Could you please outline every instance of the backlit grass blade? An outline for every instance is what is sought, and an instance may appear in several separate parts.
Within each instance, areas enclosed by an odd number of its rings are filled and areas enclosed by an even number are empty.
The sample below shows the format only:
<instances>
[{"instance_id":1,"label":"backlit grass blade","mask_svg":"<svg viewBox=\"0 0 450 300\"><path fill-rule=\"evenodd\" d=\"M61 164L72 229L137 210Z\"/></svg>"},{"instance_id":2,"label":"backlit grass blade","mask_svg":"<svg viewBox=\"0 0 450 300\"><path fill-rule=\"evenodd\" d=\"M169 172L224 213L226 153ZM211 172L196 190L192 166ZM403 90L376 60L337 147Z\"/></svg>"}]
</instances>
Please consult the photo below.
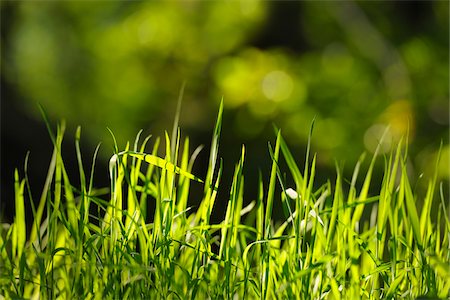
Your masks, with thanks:
<instances>
[{"instance_id":1,"label":"backlit grass blade","mask_svg":"<svg viewBox=\"0 0 450 300\"><path fill-rule=\"evenodd\" d=\"M131 157L135 157L144 161L150 164L158 167L173 173L176 173L186 177L186 178L197 181L198 182L203 183L203 180L202 180L194 175L185 170L183 170L172 163L167 161L167 160L151 154L140 153L131 151L126 151L128 152L124 152L120 153L121 155L126 154L130 155Z\"/></svg>"},{"instance_id":2,"label":"backlit grass blade","mask_svg":"<svg viewBox=\"0 0 450 300\"><path fill-rule=\"evenodd\" d=\"M174 121L172 131L171 138L172 142L177 140L177 133L179 124L179 120L181 112L181 106L185 88L186 84L184 80L180 89L177 104L177 109L176 109ZM172 143L171 149L172 157L172 161L176 161L174 156L177 151L175 151L175 143Z\"/></svg>"},{"instance_id":3,"label":"backlit grass blade","mask_svg":"<svg viewBox=\"0 0 450 300\"><path fill-rule=\"evenodd\" d=\"M219 110L213 134L209 159L208 165L208 169L205 180L205 194L207 194L207 189L211 187L213 183L213 177L215 173L215 170L217 162L219 143L220 134L222 125L223 105L223 98L220 103Z\"/></svg>"},{"instance_id":4,"label":"backlit grass blade","mask_svg":"<svg viewBox=\"0 0 450 300\"><path fill-rule=\"evenodd\" d=\"M265 234L264 235L265 239L270 238L270 228L272 217L272 213L274 196L276 181L277 170L279 154L280 146L280 140L281 132L279 131L277 135L276 143L273 157L272 161L272 165L269 182L267 196L265 214L264 229Z\"/></svg>"},{"instance_id":5,"label":"backlit grass blade","mask_svg":"<svg viewBox=\"0 0 450 300\"><path fill-rule=\"evenodd\" d=\"M229 261L230 250L232 252L232 240L233 236L229 237L234 233L235 221L235 213L239 196L240 189L240 185L238 185L237 179L241 180L242 168L239 162L235 167L233 178L233 183L231 189L230 195L228 201L224 220L221 232L221 241L219 251L219 258ZM242 151L241 158L243 158L244 153Z\"/></svg>"},{"instance_id":6,"label":"backlit grass blade","mask_svg":"<svg viewBox=\"0 0 450 300\"><path fill-rule=\"evenodd\" d=\"M328 228L327 235L327 252L329 252L331 248L333 243L338 214L338 209L342 206L343 200L343 196L341 179L341 175L338 167L336 164L337 175L335 187L335 191L333 199L332 210Z\"/></svg>"},{"instance_id":7,"label":"backlit grass blade","mask_svg":"<svg viewBox=\"0 0 450 300\"><path fill-rule=\"evenodd\" d=\"M17 169L15 169L14 176L15 206L16 210L14 220L14 225L15 235L17 239L16 242L16 247L13 247L14 251L16 251L18 260L22 255L25 244L26 238L26 226L24 198L24 185L25 183L23 179L20 181L19 176Z\"/></svg>"},{"instance_id":8,"label":"backlit grass blade","mask_svg":"<svg viewBox=\"0 0 450 300\"><path fill-rule=\"evenodd\" d=\"M241 213L243 202L243 192L244 182L243 173L245 154L245 148L246 147L242 146L241 157L237 167L236 173L233 181L235 184L232 191L232 197L234 197L233 203L236 204L232 210L233 211L232 215L232 230L233 230L232 234L231 247L235 248L237 243L238 233L238 228L240 224Z\"/></svg>"},{"instance_id":9,"label":"backlit grass blade","mask_svg":"<svg viewBox=\"0 0 450 300\"><path fill-rule=\"evenodd\" d=\"M141 192L141 195L139 200L140 204L140 209L144 222L147 218L147 200L149 193L151 196L151 188L150 190L152 176L154 173L155 166L153 165L149 165L145 174L145 177L142 173L141 179L143 180L143 192ZM156 138L155 142L152 149L152 155L156 155L158 151L160 142L160 138ZM145 143L147 143L147 139L150 137L147 137ZM152 196L156 197L156 193ZM142 152L144 149L141 148Z\"/></svg>"},{"instance_id":10,"label":"backlit grass blade","mask_svg":"<svg viewBox=\"0 0 450 300\"><path fill-rule=\"evenodd\" d=\"M434 169L434 173L432 178L429 183L422 210L420 218L420 227L421 237L426 238L431 232L431 221L430 214L434 195L438 172L442 148L442 141L439 150L437 156Z\"/></svg>"},{"instance_id":11,"label":"backlit grass blade","mask_svg":"<svg viewBox=\"0 0 450 300\"><path fill-rule=\"evenodd\" d=\"M134 158L133 157L130 164L129 171L125 175L127 182L128 186L127 193L127 212L125 220L125 227L128 235L132 235L134 232L134 225L140 216L139 205L136 192L137 182L140 174L141 160ZM139 144L140 137L143 131L142 128L136 136L133 147L133 151L138 152Z\"/></svg>"},{"instance_id":12,"label":"backlit grass blade","mask_svg":"<svg viewBox=\"0 0 450 300\"><path fill-rule=\"evenodd\" d=\"M420 224L416 206L416 200L413 193L409 182L405 164L403 161L401 165L401 170L402 174L401 177L400 188L404 190L406 209L408 214L408 218L411 224L413 233L415 240L420 248L422 248L422 240L420 232Z\"/></svg>"},{"instance_id":13,"label":"backlit grass blade","mask_svg":"<svg viewBox=\"0 0 450 300\"><path fill-rule=\"evenodd\" d=\"M294 158L291 153L285 141L281 135L280 137L280 146L282 153L287 165L289 168L294 179L296 186L297 191L298 189L299 191L303 184L303 178L297 165Z\"/></svg>"},{"instance_id":14,"label":"backlit grass blade","mask_svg":"<svg viewBox=\"0 0 450 300\"><path fill-rule=\"evenodd\" d=\"M56 163L59 152L54 136L46 117L45 113L41 107L42 114L48 129L49 134L52 139L54 143L54 148L52 156L48 170L45 182L41 195L39 203L38 208L34 217L33 225L31 229L30 237L30 241L34 243L36 242L39 227L41 223L42 217L45 207L48 194L53 178L56 167ZM62 123L60 129L61 127L61 135L63 135L65 130L65 125L66 124Z\"/></svg>"},{"instance_id":15,"label":"backlit grass blade","mask_svg":"<svg viewBox=\"0 0 450 300\"><path fill-rule=\"evenodd\" d=\"M372 175L374 167L380 148L383 143L385 138L388 131L388 129L386 129L381 138L375 150L375 152L370 163L368 171L367 171L365 179L359 195L358 200L362 201L366 200L368 195L369 189L371 183ZM365 207L361 205L361 206L356 207L353 213L352 222L352 226L354 227L357 221L359 221L363 212L364 208Z\"/></svg>"},{"instance_id":16,"label":"backlit grass blade","mask_svg":"<svg viewBox=\"0 0 450 300\"><path fill-rule=\"evenodd\" d=\"M397 146L394 160L392 160L393 156L392 152L385 166L384 176L381 184L381 188L378 207L377 224L376 223L377 231L377 257L379 258L383 257L386 234L386 223L390 215L391 217L390 228L394 239L396 239L398 230L398 225L395 221L398 217L398 209L403 206L404 192L402 188L397 196L395 194L395 183L398 177L398 172L399 166L402 156L402 152L403 144L401 139ZM396 204L393 206L391 205L392 199L395 199Z\"/></svg>"},{"instance_id":17,"label":"backlit grass blade","mask_svg":"<svg viewBox=\"0 0 450 300\"><path fill-rule=\"evenodd\" d=\"M189 191L189 183L191 182L184 177L180 176L178 181L177 200L177 207L176 209L178 213L185 210L187 206L187 203ZM184 144L182 153L181 158L180 168L188 171L189 173L191 170L188 165L189 161L189 138L185 138ZM182 219L185 219L184 215Z\"/></svg>"},{"instance_id":18,"label":"backlit grass blade","mask_svg":"<svg viewBox=\"0 0 450 300\"><path fill-rule=\"evenodd\" d=\"M119 238L121 233L121 227L123 211L122 186L124 180L126 163L127 161L127 155L120 156L115 153L111 158L109 164L109 170L111 185L111 189L110 204L107 208L105 216L102 223L102 228L110 231L109 251L113 251L115 244ZM125 152L127 152L129 147L129 143L127 143ZM116 145L115 138L113 143Z\"/></svg>"},{"instance_id":19,"label":"backlit grass blade","mask_svg":"<svg viewBox=\"0 0 450 300\"><path fill-rule=\"evenodd\" d=\"M386 298L390 299L396 296L399 284L403 281L406 274L406 270L402 270L399 274L391 284L389 288L386 293Z\"/></svg>"},{"instance_id":20,"label":"backlit grass blade","mask_svg":"<svg viewBox=\"0 0 450 300\"><path fill-rule=\"evenodd\" d=\"M215 126L212 137L209 159L208 164L208 168L206 174L204 189L203 194L203 199L201 203L199 208L198 213L195 217L195 222L200 222L202 226L207 225L209 221L211 213L215 200L217 189L213 186L214 182L214 178L216 171L218 155L220 133L222 124L223 104L223 100L222 98L220 105ZM222 170L222 160L220 163L220 169L216 179L216 184L220 183L220 179ZM202 234L204 239L209 239L209 233L203 230ZM223 249L223 240L222 238L220 249ZM222 251L219 250L220 256L221 258ZM191 167L192 165L191 161L190 163ZM226 235L226 232L222 233Z\"/></svg>"},{"instance_id":21,"label":"backlit grass blade","mask_svg":"<svg viewBox=\"0 0 450 300\"><path fill-rule=\"evenodd\" d=\"M73 233L78 234L78 221L80 218L79 211L75 202L75 197L73 191L72 186L70 182L69 177L66 170L65 169L64 165L62 163L62 173L64 185L64 197L66 201L67 209L68 220L72 231Z\"/></svg>"},{"instance_id":22,"label":"backlit grass blade","mask_svg":"<svg viewBox=\"0 0 450 300\"><path fill-rule=\"evenodd\" d=\"M259 171L258 176L258 188L257 193L256 212L256 241L262 240L263 239L264 231L264 188L261 171ZM256 248L254 258L255 256L256 261L261 262L261 246L257 244Z\"/></svg>"},{"instance_id":23,"label":"backlit grass blade","mask_svg":"<svg viewBox=\"0 0 450 300\"><path fill-rule=\"evenodd\" d=\"M87 192L88 192L88 188L86 184L86 178L83 166L82 157L80 147L81 132L81 128L82 127L78 126L76 131L75 138L75 143L77 159L80 179L81 191L81 198L80 212L82 216L83 222L80 223L80 229L82 233L84 230L84 224L87 224L88 220L89 210L89 200Z\"/></svg>"},{"instance_id":24,"label":"backlit grass blade","mask_svg":"<svg viewBox=\"0 0 450 300\"><path fill-rule=\"evenodd\" d=\"M206 204L208 205L206 205L201 207L202 217L201 219L203 223L201 224L209 224L212 211L213 208L216 200L218 191L222 176L223 168L223 163L221 159L220 162L217 177L211 193L207 198L208 200Z\"/></svg>"},{"instance_id":25,"label":"backlit grass blade","mask_svg":"<svg viewBox=\"0 0 450 300\"><path fill-rule=\"evenodd\" d=\"M142 214L140 205L138 200L137 189L139 177L142 174L140 173L142 160L136 159L138 158L133 158L131 164L128 180L127 203L127 214L125 222L125 226L128 238L128 239L132 239L134 233L138 224ZM147 136L142 143L139 150L139 142L140 136L143 131L144 130L140 130L137 135L134 142L133 151L138 151L143 152L145 149L147 143L152 135Z\"/></svg>"},{"instance_id":26,"label":"backlit grass blade","mask_svg":"<svg viewBox=\"0 0 450 300\"><path fill-rule=\"evenodd\" d=\"M303 185L301 189L301 196L303 197L303 201L308 201L308 196L306 195L306 191L308 182L307 178L309 177L309 159L311 148L311 140L313 132L315 121L315 117L311 123L310 130L308 136L308 140L306 153L304 169L303 178L304 178L303 183ZM301 217L301 214L298 216Z\"/></svg>"},{"instance_id":27,"label":"backlit grass blade","mask_svg":"<svg viewBox=\"0 0 450 300\"><path fill-rule=\"evenodd\" d=\"M271 239L271 229L272 215L273 203L275 191L276 180L280 146L280 138L282 132L278 131L274 153L272 160L272 165L269 182L267 195L264 224L264 239ZM263 298L272 296L272 285L271 281L273 276L271 271L270 254L270 244L266 244L264 248L264 255L262 272L262 294Z\"/></svg>"}]
</instances>

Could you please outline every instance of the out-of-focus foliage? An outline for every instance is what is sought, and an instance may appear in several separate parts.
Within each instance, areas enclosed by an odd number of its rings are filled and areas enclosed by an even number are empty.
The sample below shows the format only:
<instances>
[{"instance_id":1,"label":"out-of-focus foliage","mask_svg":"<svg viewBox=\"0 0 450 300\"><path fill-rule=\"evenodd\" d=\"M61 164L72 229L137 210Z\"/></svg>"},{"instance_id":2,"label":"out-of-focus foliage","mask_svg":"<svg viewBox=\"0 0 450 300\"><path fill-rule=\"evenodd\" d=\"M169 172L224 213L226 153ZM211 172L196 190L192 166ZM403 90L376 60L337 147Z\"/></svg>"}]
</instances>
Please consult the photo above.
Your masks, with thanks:
<instances>
[{"instance_id":1,"label":"out-of-focus foliage","mask_svg":"<svg viewBox=\"0 0 450 300\"><path fill-rule=\"evenodd\" d=\"M308 128L313 118L317 119L312 143L322 167L333 169L335 160L344 161L352 168L362 151L373 151L386 127L391 126L382 149L388 152L403 135L409 134L409 142L414 144L411 165L426 171L432 158L436 156L440 140L444 141L440 178L449 179L448 112L448 1L419 2L284 2L246 1L204 1L86 2L82 1L2 3L2 12L9 21L2 43L2 74L9 84L19 91L30 113L37 111L34 104L38 100L54 119L66 118L69 124L80 124L93 142L109 139L105 126L110 126L122 142L131 139L140 127L152 132L170 128L175 111L177 94L183 81L187 82L181 118L182 127L193 135L210 131L218 104L223 95L229 130L224 130L237 142L261 139L261 151L266 152L264 141L271 137L273 123L281 127L290 145L303 149L307 139Z\"/></svg>"}]
</instances>

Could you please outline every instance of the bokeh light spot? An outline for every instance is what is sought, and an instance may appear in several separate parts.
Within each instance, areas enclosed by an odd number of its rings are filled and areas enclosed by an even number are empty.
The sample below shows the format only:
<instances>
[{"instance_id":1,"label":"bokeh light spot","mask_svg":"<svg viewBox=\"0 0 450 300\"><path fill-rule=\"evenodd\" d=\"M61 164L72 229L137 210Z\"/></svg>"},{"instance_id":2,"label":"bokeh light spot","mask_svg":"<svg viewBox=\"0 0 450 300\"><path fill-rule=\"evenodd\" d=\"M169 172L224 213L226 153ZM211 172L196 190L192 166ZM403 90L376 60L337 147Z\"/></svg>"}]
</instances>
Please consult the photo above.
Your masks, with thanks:
<instances>
[{"instance_id":1,"label":"bokeh light spot","mask_svg":"<svg viewBox=\"0 0 450 300\"><path fill-rule=\"evenodd\" d=\"M224 92L227 100L226 105L230 107L236 107L242 105L250 99L254 93L254 82L254 73L252 73L248 62L238 57L234 58L228 57L221 60L216 67L215 76L220 90Z\"/></svg>"},{"instance_id":2,"label":"bokeh light spot","mask_svg":"<svg viewBox=\"0 0 450 300\"><path fill-rule=\"evenodd\" d=\"M431 60L430 54L430 50L425 40L418 38L414 38L408 43L403 47L403 56L408 66L412 71L417 72L422 72L426 71L430 64Z\"/></svg>"},{"instance_id":3,"label":"bokeh light spot","mask_svg":"<svg viewBox=\"0 0 450 300\"><path fill-rule=\"evenodd\" d=\"M387 107L381 116L381 122L384 123L389 124L391 133L394 139L398 140L402 137L408 135L410 143L414 137L415 121L413 109L409 100L397 100Z\"/></svg>"},{"instance_id":4,"label":"bokeh light spot","mask_svg":"<svg viewBox=\"0 0 450 300\"><path fill-rule=\"evenodd\" d=\"M380 143L380 151L379 149L380 154L386 153L391 150L392 140L392 134L385 124L374 124L368 129L366 131L364 135L364 144L367 150L371 152L371 153L375 153L377 147ZM386 135L382 141L382 138L384 133Z\"/></svg>"},{"instance_id":5,"label":"bokeh light spot","mask_svg":"<svg viewBox=\"0 0 450 300\"><path fill-rule=\"evenodd\" d=\"M292 93L294 87L292 78L284 71L277 70L269 73L263 78L262 83L262 90L265 97L269 99L277 102L282 101L290 97Z\"/></svg>"}]
</instances>

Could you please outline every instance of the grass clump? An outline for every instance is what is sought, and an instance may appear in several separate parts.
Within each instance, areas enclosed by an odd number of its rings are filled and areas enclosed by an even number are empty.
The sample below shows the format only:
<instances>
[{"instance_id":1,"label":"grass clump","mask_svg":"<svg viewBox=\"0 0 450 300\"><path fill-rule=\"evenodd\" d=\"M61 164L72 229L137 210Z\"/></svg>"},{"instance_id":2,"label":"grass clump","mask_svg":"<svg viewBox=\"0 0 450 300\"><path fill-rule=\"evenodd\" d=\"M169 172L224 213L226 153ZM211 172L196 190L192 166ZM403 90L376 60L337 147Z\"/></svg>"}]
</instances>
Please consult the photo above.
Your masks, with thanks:
<instances>
[{"instance_id":1,"label":"grass clump","mask_svg":"<svg viewBox=\"0 0 450 300\"><path fill-rule=\"evenodd\" d=\"M384 156L385 168L380 191L375 195L368 195L377 153L372 159L360 189L355 182L360 175L362 158L356 166L352 180L347 187L337 166L337 176L318 188L314 184L316 155L310 156L309 145L302 173L278 130L274 147L268 145L272 163L270 177L266 180L259 175L258 196L250 201L244 201L245 182L243 173L246 153L243 145L240 159L235 166L224 221L212 224L210 218L216 202L224 165L217 155L222 119L221 105L213 135L208 167L204 182L192 173L192 167L200 148L192 152L187 137L181 147L180 136L176 123L171 138L165 134L165 157L157 156L160 140L156 138L151 151L147 152L148 137L141 142L140 132L133 143L120 152L116 144L109 168L111 182L108 199L99 194L92 181L97 147L88 180L84 169L79 145L80 129L76 131L76 150L79 166L79 187L74 186L65 169L61 147L65 126L60 123L53 138L54 151L38 207L33 207L26 170L24 179L15 171L15 216L13 224L4 224L0 237L0 298L19 298L146 299L163 298L176 299L233 298L344 299L415 298L422 295L443 298L448 297L450 288L450 223L441 185L439 194L435 175L430 179L426 195L421 199L414 193L406 171L406 143L400 142L390 155ZM188 206L191 184L203 184L203 196L196 206ZM281 223L273 221L272 210L274 205L282 206L286 219ZM26 203L32 204L33 220L27 220L24 213ZM154 203L154 214L148 215L149 203ZM283 159L288 168L282 171L279 164ZM370 212L370 219L362 218L364 211ZM288 176L295 186L286 186ZM419 212L417 202L424 202ZM27 235L27 225L32 231Z\"/></svg>"}]
</instances>

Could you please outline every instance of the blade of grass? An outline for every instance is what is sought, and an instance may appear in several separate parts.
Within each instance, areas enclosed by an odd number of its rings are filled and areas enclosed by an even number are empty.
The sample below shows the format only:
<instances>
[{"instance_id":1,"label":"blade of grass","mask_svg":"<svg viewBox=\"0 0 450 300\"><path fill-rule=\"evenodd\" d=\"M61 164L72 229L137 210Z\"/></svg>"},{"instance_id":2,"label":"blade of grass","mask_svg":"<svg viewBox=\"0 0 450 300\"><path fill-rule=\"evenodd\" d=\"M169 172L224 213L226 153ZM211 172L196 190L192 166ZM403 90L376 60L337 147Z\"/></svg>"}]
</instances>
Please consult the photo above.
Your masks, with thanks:
<instances>
[{"instance_id":1,"label":"blade of grass","mask_svg":"<svg viewBox=\"0 0 450 300\"><path fill-rule=\"evenodd\" d=\"M131 157L135 157L148 163L161 168L168 171L172 173L176 173L184 176L189 179L194 180L198 182L203 183L203 180L202 180L194 175L185 170L183 170L167 160L151 154L139 153L132 151L127 151L125 152L121 152L120 155L124 155L127 154L131 156Z\"/></svg>"},{"instance_id":2,"label":"blade of grass","mask_svg":"<svg viewBox=\"0 0 450 300\"><path fill-rule=\"evenodd\" d=\"M337 224L338 210L341 205L342 205L343 201L343 197L341 177L341 173L336 163L336 171L337 175L335 187L335 191L333 200L332 209L327 235L327 252L329 252L332 246L333 241L335 232L336 222Z\"/></svg>"},{"instance_id":3,"label":"blade of grass","mask_svg":"<svg viewBox=\"0 0 450 300\"><path fill-rule=\"evenodd\" d=\"M12 247L17 254L17 261L19 261L22 255L24 248L26 240L26 229L25 208L24 201L25 203L24 194L24 186L25 182L22 178L20 181L18 171L19 170L15 169L14 176L15 206L16 210L14 220L14 226L15 234L17 239L16 243L16 247Z\"/></svg>"},{"instance_id":4,"label":"blade of grass","mask_svg":"<svg viewBox=\"0 0 450 300\"><path fill-rule=\"evenodd\" d=\"M401 170L402 174L401 177L400 189L404 191L405 196L404 201L405 199L406 209L408 213L408 218L411 224L414 237L420 249L422 249L422 240L420 232L420 224L415 202L415 198L412 192L411 187L409 182L405 164L406 163L402 162L401 166Z\"/></svg>"},{"instance_id":5,"label":"blade of grass","mask_svg":"<svg viewBox=\"0 0 450 300\"><path fill-rule=\"evenodd\" d=\"M34 216L34 220L30 235L30 240L32 243L36 243L37 235L42 218L46 202L47 194L49 192L50 186L52 182L54 173L56 168L56 164L58 153L58 149L56 145L56 141L53 134L46 116L44 110L40 107L45 123L48 129L49 134L54 144L54 148L47 174L43 190L42 191L39 203L38 208ZM63 135L65 127L62 123L61 130L61 135Z\"/></svg>"},{"instance_id":6,"label":"blade of grass","mask_svg":"<svg viewBox=\"0 0 450 300\"><path fill-rule=\"evenodd\" d=\"M172 141L176 141L177 139L177 135L179 120L181 112L182 99L183 99L186 82L184 81L180 89L177 103L177 107L174 120L172 131L171 139ZM173 156L172 161L176 162L175 158L174 156L177 151L175 151L175 144L173 143L172 145L171 152Z\"/></svg>"},{"instance_id":7,"label":"blade of grass","mask_svg":"<svg viewBox=\"0 0 450 300\"><path fill-rule=\"evenodd\" d=\"M267 195L264 224L264 239L271 239L271 230L272 214L273 204L275 189L277 169L280 147L280 138L282 132L278 131L277 136L273 159L272 160L272 165L269 182ZM262 282L261 284L262 288L262 292L261 294L263 298L270 297L272 293L271 275L270 250L270 244L265 244L263 252Z\"/></svg>"},{"instance_id":8,"label":"blade of grass","mask_svg":"<svg viewBox=\"0 0 450 300\"><path fill-rule=\"evenodd\" d=\"M421 237L425 239L431 232L431 220L430 215L435 189L438 174L439 166L440 159L443 145L441 140L440 147L437 156L434 169L434 173L432 178L429 183L422 210L420 218L420 229Z\"/></svg>"},{"instance_id":9,"label":"blade of grass","mask_svg":"<svg viewBox=\"0 0 450 300\"><path fill-rule=\"evenodd\" d=\"M272 217L272 213L274 196L276 181L277 169L279 156L280 144L280 140L281 132L279 131L277 135L276 143L273 157L272 161L272 165L269 182L267 196L265 213L264 230L264 238L266 239L270 238L270 228Z\"/></svg>"}]
</instances>

